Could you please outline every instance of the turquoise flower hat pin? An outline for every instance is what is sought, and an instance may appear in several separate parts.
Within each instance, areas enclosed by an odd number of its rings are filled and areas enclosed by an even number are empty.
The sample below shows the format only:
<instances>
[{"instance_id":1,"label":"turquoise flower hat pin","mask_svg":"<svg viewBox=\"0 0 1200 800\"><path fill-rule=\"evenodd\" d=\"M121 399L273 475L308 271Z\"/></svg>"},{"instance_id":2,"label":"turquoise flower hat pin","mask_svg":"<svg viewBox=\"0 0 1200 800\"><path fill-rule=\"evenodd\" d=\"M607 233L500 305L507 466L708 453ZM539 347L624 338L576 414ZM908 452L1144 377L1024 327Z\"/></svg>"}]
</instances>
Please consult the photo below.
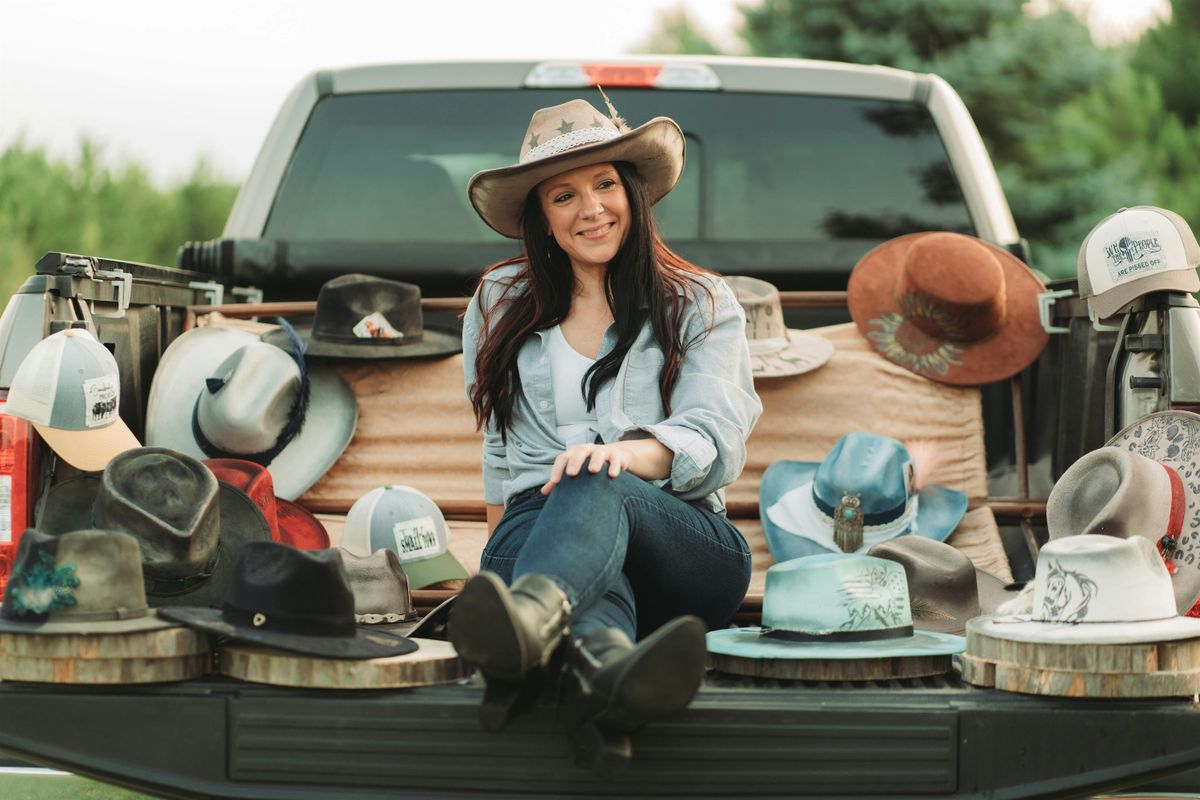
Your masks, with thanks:
<instances>
[{"instance_id":1,"label":"turquoise flower hat pin","mask_svg":"<svg viewBox=\"0 0 1200 800\"><path fill-rule=\"evenodd\" d=\"M79 579L75 574L75 565L56 565L54 555L43 550L34 561L14 573L8 588L12 596L14 612L24 615L40 615L76 604L74 589L79 586Z\"/></svg>"}]
</instances>

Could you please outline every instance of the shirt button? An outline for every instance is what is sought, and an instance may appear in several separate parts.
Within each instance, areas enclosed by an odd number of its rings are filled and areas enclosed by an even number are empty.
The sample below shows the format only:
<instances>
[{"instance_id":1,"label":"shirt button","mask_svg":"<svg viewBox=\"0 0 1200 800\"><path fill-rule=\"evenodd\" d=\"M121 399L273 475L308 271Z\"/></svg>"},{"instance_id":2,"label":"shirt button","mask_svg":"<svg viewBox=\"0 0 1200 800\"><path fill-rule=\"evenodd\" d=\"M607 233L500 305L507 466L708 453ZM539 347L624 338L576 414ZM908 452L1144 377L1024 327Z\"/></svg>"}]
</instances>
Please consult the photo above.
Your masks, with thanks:
<instances>
[{"instance_id":1,"label":"shirt button","mask_svg":"<svg viewBox=\"0 0 1200 800\"><path fill-rule=\"evenodd\" d=\"M549 402L544 400L539 402L539 408L543 410L547 409L549 406Z\"/></svg>"}]
</instances>

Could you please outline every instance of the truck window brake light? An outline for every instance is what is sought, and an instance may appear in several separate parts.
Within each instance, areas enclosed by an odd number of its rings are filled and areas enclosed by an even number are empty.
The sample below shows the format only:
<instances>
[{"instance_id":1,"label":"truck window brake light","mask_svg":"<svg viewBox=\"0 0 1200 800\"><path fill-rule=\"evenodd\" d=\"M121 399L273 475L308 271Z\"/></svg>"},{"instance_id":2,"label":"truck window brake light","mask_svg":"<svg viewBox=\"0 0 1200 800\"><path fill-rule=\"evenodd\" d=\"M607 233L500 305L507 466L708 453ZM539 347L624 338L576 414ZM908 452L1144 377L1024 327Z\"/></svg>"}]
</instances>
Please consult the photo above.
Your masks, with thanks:
<instances>
[{"instance_id":1,"label":"truck window brake light","mask_svg":"<svg viewBox=\"0 0 1200 800\"><path fill-rule=\"evenodd\" d=\"M720 89L720 81L709 66L697 63L633 64L614 63L544 62L534 67L527 76L525 83L530 88L579 88L599 85L606 88L625 87L702 90Z\"/></svg>"}]
</instances>

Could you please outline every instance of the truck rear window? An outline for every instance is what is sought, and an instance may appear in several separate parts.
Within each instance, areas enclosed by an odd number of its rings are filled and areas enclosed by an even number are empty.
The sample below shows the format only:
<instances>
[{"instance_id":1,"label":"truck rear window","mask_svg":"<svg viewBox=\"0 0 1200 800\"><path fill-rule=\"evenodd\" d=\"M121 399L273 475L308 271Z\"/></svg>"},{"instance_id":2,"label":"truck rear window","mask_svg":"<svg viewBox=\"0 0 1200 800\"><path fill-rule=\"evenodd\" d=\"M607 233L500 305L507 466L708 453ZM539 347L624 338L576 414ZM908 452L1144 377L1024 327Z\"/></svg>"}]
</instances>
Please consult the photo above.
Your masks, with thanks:
<instances>
[{"instance_id":1,"label":"truck rear window","mask_svg":"<svg viewBox=\"0 0 1200 800\"><path fill-rule=\"evenodd\" d=\"M904 233L929 229L975 232L929 112L915 103L800 95L640 90L610 91L615 106L634 126L658 114L674 118L688 135L687 164L681 184L656 207L664 235L672 243L820 242L826 240L880 240ZM346 95L326 98L315 107L274 204L264 235L272 240L484 244L504 241L479 220L468 203L465 186L477 170L512 164L532 111L583 95L600 105L598 93L578 90L477 90Z\"/></svg>"}]
</instances>

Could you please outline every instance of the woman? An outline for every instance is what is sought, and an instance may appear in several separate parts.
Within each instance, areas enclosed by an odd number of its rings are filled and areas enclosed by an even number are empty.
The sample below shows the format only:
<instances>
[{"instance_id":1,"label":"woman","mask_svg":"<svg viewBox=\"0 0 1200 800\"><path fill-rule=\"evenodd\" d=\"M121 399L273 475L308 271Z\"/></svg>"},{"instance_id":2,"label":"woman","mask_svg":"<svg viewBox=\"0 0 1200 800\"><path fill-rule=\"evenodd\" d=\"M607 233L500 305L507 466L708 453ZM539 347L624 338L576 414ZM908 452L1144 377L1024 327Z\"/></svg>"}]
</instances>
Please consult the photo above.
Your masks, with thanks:
<instances>
[{"instance_id":1,"label":"woman","mask_svg":"<svg viewBox=\"0 0 1200 800\"><path fill-rule=\"evenodd\" d=\"M494 229L525 244L522 256L487 270L464 317L464 362L467 392L485 436L483 476L490 536L478 575L469 581L450 615L450 637L463 659L478 665L490 683L520 684L570 636L572 672L595 703L596 721L625 730L688 705L704 675L704 629L726 625L744 595L750 576L750 555L744 540L725 516L722 489L741 473L746 439L762 408L753 388L743 312L728 285L671 252L658 237L650 206L672 189L683 167L684 136L672 120L659 117L631 131L610 106L608 118L580 99L534 113L516 165L475 174L468 189L475 210Z\"/></svg>"}]
</instances>

